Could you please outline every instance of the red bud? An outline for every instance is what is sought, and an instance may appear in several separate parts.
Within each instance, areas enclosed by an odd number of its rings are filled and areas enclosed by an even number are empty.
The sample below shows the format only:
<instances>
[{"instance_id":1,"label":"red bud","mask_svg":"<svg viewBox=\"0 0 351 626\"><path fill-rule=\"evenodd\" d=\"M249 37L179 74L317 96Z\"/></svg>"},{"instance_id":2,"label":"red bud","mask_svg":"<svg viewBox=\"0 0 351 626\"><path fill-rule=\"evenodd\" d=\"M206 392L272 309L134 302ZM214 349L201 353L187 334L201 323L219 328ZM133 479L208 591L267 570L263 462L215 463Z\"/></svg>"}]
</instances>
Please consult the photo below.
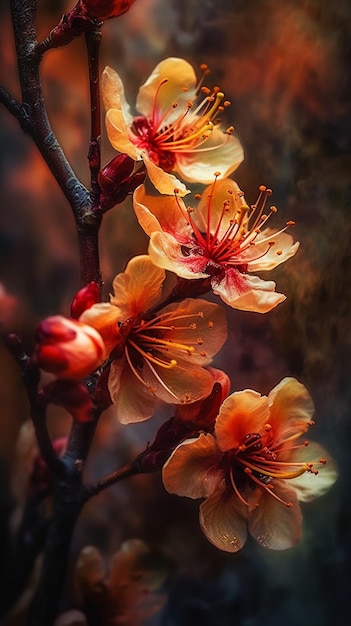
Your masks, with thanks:
<instances>
[{"instance_id":1,"label":"red bud","mask_svg":"<svg viewBox=\"0 0 351 626\"><path fill-rule=\"evenodd\" d=\"M73 300L71 306L71 310L70 310L72 318L78 319L83 312L88 309L96 303L100 302L100 292L99 285L93 281L78 291Z\"/></svg>"}]
</instances>

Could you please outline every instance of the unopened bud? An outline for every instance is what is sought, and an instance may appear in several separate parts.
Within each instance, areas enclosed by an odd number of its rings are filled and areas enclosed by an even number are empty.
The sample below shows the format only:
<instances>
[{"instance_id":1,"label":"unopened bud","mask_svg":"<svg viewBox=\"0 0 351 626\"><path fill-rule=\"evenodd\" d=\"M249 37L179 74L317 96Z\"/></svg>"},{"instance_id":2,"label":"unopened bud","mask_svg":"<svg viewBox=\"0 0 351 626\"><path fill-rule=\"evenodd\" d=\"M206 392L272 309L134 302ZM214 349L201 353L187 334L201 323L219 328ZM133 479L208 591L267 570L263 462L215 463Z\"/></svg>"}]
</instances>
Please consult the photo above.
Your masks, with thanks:
<instances>
[{"instance_id":1,"label":"unopened bud","mask_svg":"<svg viewBox=\"0 0 351 626\"><path fill-rule=\"evenodd\" d=\"M33 358L42 370L55 374L59 379L78 380L83 378L96 369L106 358L106 350L102 337L94 328L76 320L57 315L45 319L38 324L35 337L36 341L36 350Z\"/></svg>"},{"instance_id":2,"label":"unopened bud","mask_svg":"<svg viewBox=\"0 0 351 626\"><path fill-rule=\"evenodd\" d=\"M89 392L86 386L80 382L69 380L57 380L43 387L42 393L46 401L66 409L77 422L87 422L93 420L93 403Z\"/></svg>"},{"instance_id":3,"label":"unopened bud","mask_svg":"<svg viewBox=\"0 0 351 626\"><path fill-rule=\"evenodd\" d=\"M99 285L93 281L78 291L73 300L71 306L71 318L78 319L83 312L88 309L96 303L100 302L100 292Z\"/></svg>"},{"instance_id":4,"label":"unopened bud","mask_svg":"<svg viewBox=\"0 0 351 626\"><path fill-rule=\"evenodd\" d=\"M135 0L81 0L87 11L88 15L102 21L116 17L128 11L130 7L134 4Z\"/></svg>"},{"instance_id":5,"label":"unopened bud","mask_svg":"<svg viewBox=\"0 0 351 626\"><path fill-rule=\"evenodd\" d=\"M100 170L98 177L98 182L101 188L100 203L102 210L106 211L118 204L124 201L128 194L133 192L137 186L143 182L145 178L145 173L144 168L133 172L135 163L133 159L125 154L117 154L106 166Z\"/></svg>"}]
</instances>

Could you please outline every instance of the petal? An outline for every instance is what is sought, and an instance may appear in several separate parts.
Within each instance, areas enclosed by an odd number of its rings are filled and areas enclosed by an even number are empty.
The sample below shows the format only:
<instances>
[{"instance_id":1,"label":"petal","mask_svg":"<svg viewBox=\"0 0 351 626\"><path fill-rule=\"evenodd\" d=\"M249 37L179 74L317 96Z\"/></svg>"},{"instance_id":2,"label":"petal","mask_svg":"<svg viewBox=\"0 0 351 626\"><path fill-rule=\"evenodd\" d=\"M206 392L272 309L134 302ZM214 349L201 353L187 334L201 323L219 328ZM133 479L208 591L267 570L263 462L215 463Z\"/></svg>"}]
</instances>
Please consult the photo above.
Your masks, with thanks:
<instances>
[{"instance_id":1,"label":"petal","mask_svg":"<svg viewBox=\"0 0 351 626\"><path fill-rule=\"evenodd\" d=\"M237 216L238 211L240 211L243 205L247 207L243 193L237 184L234 180L225 178L217 180L207 187L203 192L198 206L193 215L194 220L201 231L208 232L208 218L210 213L210 231L212 234L216 231L219 238L224 236L232 222ZM228 199L230 202L223 215L223 205L228 203Z\"/></svg>"},{"instance_id":2,"label":"petal","mask_svg":"<svg viewBox=\"0 0 351 626\"><path fill-rule=\"evenodd\" d=\"M294 491L286 486L283 481L274 481L274 493L286 502L293 506L287 506L280 502L267 492L259 489L255 489L251 499L255 504L258 496L258 505L253 508L248 517L249 529L250 534L264 547L276 550L283 550L294 546L301 540L301 534L302 516L299 504Z\"/></svg>"},{"instance_id":3,"label":"petal","mask_svg":"<svg viewBox=\"0 0 351 626\"><path fill-rule=\"evenodd\" d=\"M115 149L130 156L132 159L136 160L140 159L140 152L129 138L128 128L122 111L119 111L115 109L109 109L106 114L105 121L108 137L111 144Z\"/></svg>"},{"instance_id":4,"label":"petal","mask_svg":"<svg viewBox=\"0 0 351 626\"><path fill-rule=\"evenodd\" d=\"M237 309L262 313L268 312L286 299L286 295L275 292L275 283L272 281L265 281L256 276L250 276L242 273L235 269L230 269L225 272L225 277L219 282L212 280L213 292L221 297L224 302L230 306Z\"/></svg>"},{"instance_id":5,"label":"petal","mask_svg":"<svg viewBox=\"0 0 351 626\"><path fill-rule=\"evenodd\" d=\"M154 412L156 403L156 398L140 380L134 375L124 357L119 360L112 363L108 381L108 387L112 401L116 407L117 417L120 423L124 424L133 423L144 421L152 416Z\"/></svg>"},{"instance_id":6,"label":"petal","mask_svg":"<svg viewBox=\"0 0 351 626\"><path fill-rule=\"evenodd\" d=\"M140 185L135 191L133 197L133 204L136 215L140 225L149 236L155 231L163 231L172 234L176 237L184 237L187 241L191 235L190 228L187 223L186 216L186 208L182 199L175 196L152 196L146 193L145 185Z\"/></svg>"},{"instance_id":7,"label":"petal","mask_svg":"<svg viewBox=\"0 0 351 626\"><path fill-rule=\"evenodd\" d=\"M266 396L261 396L258 392L248 389L243 391L232 393L223 403L216 421L215 430L219 448L223 451L234 450L238 448L242 443L245 436L252 433L260 433L269 419L269 410L268 401Z\"/></svg>"},{"instance_id":8,"label":"petal","mask_svg":"<svg viewBox=\"0 0 351 626\"><path fill-rule=\"evenodd\" d=\"M242 146L239 140L235 137L229 135L215 128L201 148L185 153L176 153L176 162L175 169L185 181L207 184L212 183L216 172L220 172L220 178L224 178L236 170L244 158L244 154Z\"/></svg>"},{"instance_id":9,"label":"petal","mask_svg":"<svg viewBox=\"0 0 351 626\"><path fill-rule=\"evenodd\" d=\"M111 298L111 303L119 308L120 319L123 321L140 313L145 311L156 303L160 297L165 276L165 271L155 266L148 255L139 255L130 260L124 272L116 276L113 282L113 286L114 294Z\"/></svg>"},{"instance_id":10,"label":"petal","mask_svg":"<svg viewBox=\"0 0 351 626\"><path fill-rule=\"evenodd\" d=\"M123 83L119 75L110 67L106 65L101 77L101 90L104 106L106 112L110 109L115 109L123 112L123 118L129 126L133 121L133 117L131 114L129 105L126 100Z\"/></svg>"},{"instance_id":11,"label":"petal","mask_svg":"<svg viewBox=\"0 0 351 626\"><path fill-rule=\"evenodd\" d=\"M209 541L221 550L229 552L236 552L242 548L245 543L247 536L247 527L246 514L247 508L236 498L231 490L227 489L224 482L216 488L215 492L202 503L200 507L200 525L205 535Z\"/></svg>"},{"instance_id":12,"label":"petal","mask_svg":"<svg viewBox=\"0 0 351 626\"><path fill-rule=\"evenodd\" d=\"M310 424L311 419L314 413L314 405L311 396L305 387L295 379L290 377L286 377L269 393L268 397L270 408L270 415L269 422L274 428L282 433L292 428L305 432Z\"/></svg>"},{"instance_id":13,"label":"petal","mask_svg":"<svg viewBox=\"0 0 351 626\"><path fill-rule=\"evenodd\" d=\"M193 499L206 497L215 491L223 478L223 472L219 465L220 456L216 442L213 436L209 434L201 434L197 439L189 439L180 444L175 450L164 466L162 473L162 477L165 488L170 493L174 493L180 496L185 496Z\"/></svg>"},{"instance_id":14,"label":"petal","mask_svg":"<svg viewBox=\"0 0 351 626\"><path fill-rule=\"evenodd\" d=\"M202 278L208 278L208 275L202 271L207 264L208 259L200 255L190 253L189 256L184 256L182 252L182 247L187 244L180 244L174 236L167 233L159 232L155 232L151 234L148 252L153 262L157 266L175 273L178 276L190 280Z\"/></svg>"},{"instance_id":15,"label":"petal","mask_svg":"<svg viewBox=\"0 0 351 626\"><path fill-rule=\"evenodd\" d=\"M299 247L299 242L293 243L293 239L291 235L287 233L281 233L275 236L276 231L269 229L265 229L255 241L255 245L248 248L248 251L243 253L240 257L243 263L248 262L248 271L252 272L261 270L262 271L271 270L295 255ZM249 256L258 258L250 261ZM266 241L261 243L264 238Z\"/></svg>"},{"instance_id":16,"label":"petal","mask_svg":"<svg viewBox=\"0 0 351 626\"><path fill-rule=\"evenodd\" d=\"M118 327L118 322L120 319L119 315L120 313L117 307L105 302L106 303L98 303L84 311L79 320L93 327L99 332L103 339L108 353L120 342L120 335Z\"/></svg>"},{"instance_id":17,"label":"petal","mask_svg":"<svg viewBox=\"0 0 351 626\"><path fill-rule=\"evenodd\" d=\"M171 325L169 329L164 331L163 338L172 342L185 345L194 348L193 352L189 351L189 353L180 355L183 359L191 364L198 364L203 365L207 364L210 360L220 349L223 345L227 337L227 325L225 312L222 307L202 299L195 299L187 298L180 303L172 304L165 307L159 312L163 315L168 312L174 312L170 321ZM173 350L170 345L168 351L170 357L177 359L178 354L176 346Z\"/></svg>"},{"instance_id":18,"label":"petal","mask_svg":"<svg viewBox=\"0 0 351 626\"><path fill-rule=\"evenodd\" d=\"M306 472L297 478L289 480L289 484L295 491L299 500L306 502L321 496L334 484L338 476L337 468L335 462L326 450L317 443L312 442L306 447L304 446L293 451L290 457L291 462L303 462L314 463L314 469L319 470L317 475L310 472ZM324 463L318 463L322 459Z\"/></svg>"},{"instance_id":19,"label":"petal","mask_svg":"<svg viewBox=\"0 0 351 626\"><path fill-rule=\"evenodd\" d=\"M147 155L145 150L142 155L150 180L154 186L161 194L174 195L175 190L177 190L177 194L182 197L190 192L182 182L172 174L166 172L152 161Z\"/></svg>"},{"instance_id":20,"label":"petal","mask_svg":"<svg viewBox=\"0 0 351 626\"><path fill-rule=\"evenodd\" d=\"M195 88L197 80L193 67L185 60L178 58L169 58L160 62L155 68L147 80L140 88L136 105L138 111L153 121L154 127L158 125L165 114L169 112L164 122L168 124L182 115L189 100L193 99L195 95ZM164 80L168 81L160 87L160 85ZM178 108L171 106L176 102Z\"/></svg>"},{"instance_id":21,"label":"petal","mask_svg":"<svg viewBox=\"0 0 351 626\"><path fill-rule=\"evenodd\" d=\"M195 363L191 363L190 359L187 361L181 359L177 359L177 363L174 367L166 368L156 365L145 359L143 369L141 375L147 386L157 398L167 403L178 404L185 404L192 403L207 396L211 393L213 385L213 379L210 372Z\"/></svg>"}]
</instances>

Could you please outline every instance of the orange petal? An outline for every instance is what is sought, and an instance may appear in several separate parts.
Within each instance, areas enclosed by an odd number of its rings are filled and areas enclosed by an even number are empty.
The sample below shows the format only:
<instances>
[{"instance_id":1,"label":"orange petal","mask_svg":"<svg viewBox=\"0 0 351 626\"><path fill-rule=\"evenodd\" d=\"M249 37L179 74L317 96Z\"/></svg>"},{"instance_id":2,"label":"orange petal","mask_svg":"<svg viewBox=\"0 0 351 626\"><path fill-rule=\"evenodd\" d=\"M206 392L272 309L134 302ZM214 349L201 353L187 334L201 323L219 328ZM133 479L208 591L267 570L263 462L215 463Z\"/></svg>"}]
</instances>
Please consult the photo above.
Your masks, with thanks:
<instances>
[{"instance_id":1,"label":"orange petal","mask_svg":"<svg viewBox=\"0 0 351 626\"><path fill-rule=\"evenodd\" d=\"M289 507L279 502L266 491L263 492L259 489L254 492L251 500L255 500L256 491L260 491L261 496L259 500L258 506L253 508L249 515L248 521L250 534L264 547L276 550L283 550L291 547L297 544L301 538L301 532L302 516L299 504L293 489L287 487L283 481L274 480L274 493L292 506Z\"/></svg>"},{"instance_id":2,"label":"orange petal","mask_svg":"<svg viewBox=\"0 0 351 626\"><path fill-rule=\"evenodd\" d=\"M268 398L270 409L270 423L280 432L293 428L299 429L304 433L307 429L314 412L314 405L311 396L305 387L295 379L290 377L286 377L269 393Z\"/></svg>"},{"instance_id":3,"label":"orange petal","mask_svg":"<svg viewBox=\"0 0 351 626\"><path fill-rule=\"evenodd\" d=\"M242 548L245 543L247 536L247 521L246 519L247 509L234 495L232 491L226 487L224 481L218 487L215 492L202 503L200 507L200 525L205 535L209 541L221 550L229 552L236 552Z\"/></svg>"},{"instance_id":4,"label":"orange petal","mask_svg":"<svg viewBox=\"0 0 351 626\"><path fill-rule=\"evenodd\" d=\"M165 276L164 270L155 266L148 255L141 255L135 257L130 260L124 272L117 275L113 282L113 286L114 294L111 298L111 303L118 307L122 321L145 311L156 303L160 297Z\"/></svg>"},{"instance_id":5,"label":"orange petal","mask_svg":"<svg viewBox=\"0 0 351 626\"><path fill-rule=\"evenodd\" d=\"M175 450L164 466L162 474L163 483L168 492L195 499L197 498L206 497L215 491L223 477L223 472L219 466L218 446L213 436L209 434L202 434L196 439L189 439L180 444Z\"/></svg>"},{"instance_id":6,"label":"orange petal","mask_svg":"<svg viewBox=\"0 0 351 626\"><path fill-rule=\"evenodd\" d=\"M249 389L240 392L236 392L230 395L223 403L216 421L215 431L219 447L222 451L235 450L242 444L245 435L252 433L260 433L264 431L264 426L269 420L269 410L267 397L261 395L257 392Z\"/></svg>"},{"instance_id":7,"label":"orange petal","mask_svg":"<svg viewBox=\"0 0 351 626\"><path fill-rule=\"evenodd\" d=\"M124 424L140 422L150 418L154 412L157 400L153 394L151 394L147 387L137 379L130 369L124 357L122 359L112 362L108 383L109 391L117 413L117 417L120 423Z\"/></svg>"}]
</instances>

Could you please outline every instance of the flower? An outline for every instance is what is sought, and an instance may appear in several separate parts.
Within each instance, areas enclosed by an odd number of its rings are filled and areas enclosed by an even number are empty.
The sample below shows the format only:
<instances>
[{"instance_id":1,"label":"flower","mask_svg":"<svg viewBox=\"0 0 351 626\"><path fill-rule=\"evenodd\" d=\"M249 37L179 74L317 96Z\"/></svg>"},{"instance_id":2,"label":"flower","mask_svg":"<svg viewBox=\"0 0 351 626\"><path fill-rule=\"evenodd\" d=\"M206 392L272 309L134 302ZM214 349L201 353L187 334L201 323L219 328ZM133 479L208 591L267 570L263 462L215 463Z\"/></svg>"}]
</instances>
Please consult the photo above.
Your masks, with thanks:
<instances>
[{"instance_id":1,"label":"flower","mask_svg":"<svg viewBox=\"0 0 351 626\"><path fill-rule=\"evenodd\" d=\"M130 7L134 4L135 0L81 0L83 5L86 7L87 12L90 17L93 17L103 21L109 19L116 17L128 11Z\"/></svg>"},{"instance_id":2,"label":"flower","mask_svg":"<svg viewBox=\"0 0 351 626\"><path fill-rule=\"evenodd\" d=\"M75 626L81 624L93 623L102 626L139 626L162 608L167 598L158 591L167 578L167 570L160 560L160 555L155 555L148 545L139 539L129 539L121 544L120 549L113 554L109 564L105 562L99 550L93 546L87 545L81 551L76 562L73 574L74 578L73 593L74 602L84 613L73 611L66 612L55 622L55 626ZM83 621L85 612L88 621Z\"/></svg>"},{"instance_id":3,"label":"flower","mask_svg":"<svg viewBox=\"0 0 351 626\"><path fill-rule=\"evenodd\" d=\"M272 206L268 215L264 213L267 198L273 192L261 185L259 196L255 204L250 207L246 204L243 193L235 182L230 179L216 180L203 191L197 210L186 206L179 196L160 197L150 196L142 185L134 192L134 207L139 223L150 237L149 254L155 265L174 272L179 276L186 279L210 278L213 291L228 305L237 309L260 312L267 312L285 299L285 295L275 292L275 283L249 274L258 270L270 270L294 255L299 247L299 242L293 243L292 236L284 232L291 222L279 231L264 227L271 214L277 210Z\"/></svg>"},{"instance_id":4,"label":"flower","mask_svg":"<svg viewBox=\"0 0 351 626\"><path fill-rule=\"evenodd\" d=\"M172 195L176 187L180 196L188 193L185 185L169 172L174 172L187 181L207 184L212 181L214 172L219 170L222 176L227 176L237 168L243 159L243 151L240 142L231 135L233 128L229 127L225 133L219 129L220 123L217 116L230 103L224 99L224 95L216 86L212 91L202 85L202 80L198 82L193 68L187 61L177 58L169 58L159 63L145 83L141 87L137 98L136 107L141 114L133 118L125 96L122 80L112 68L106 67L102 76L102 92L106 113L106 126L109 139L113 147L121 152L126 153L135 160L143 159L152 183L162 193ZM194 102L200 92L204 98L198 103ZM207 67L203 66L204 76L208 71Z\"/></svg>"},{"instance_id":5,"label":"flower","mask_svg":"<svg viewBox=\"0 0 351 626\"><path fill-rule=\"evenodd\" d=\"M213 377L203 366L208 364L212 357L222 346L226 338L226 322L223 310L215 304L189 298L179 303L174 303L164 306L159 302L165 271L153 265L147 254L132 258L124 272L116 276L113 282L114 295L110 297L110 303L95 304L81 315L80 320L96 328L104 339L107 351L111 353L112 363L108 383L111 399L115 403L120 422L125 423L145 420L153 414L157 399L173 404L193 402L209 395L212 389Z\"/></svg>"},{"instance_id":6,"label":"flower","mask_svg":"<svg viewBox=\"0 0 351 626\"><path fill-rule=\"evenodd\" d=\"M230 552L236 552L244 545L248 531L262 546L278 550L289 548L300 540L302 518L299 501L309 501L322 494L336 481L336 466L319 444L297 441L312 423L313 403L305 387L294 378L285 378L265 397L250 389L233 393L222 404L215 425L215 436L203 433L197 438L187 440L178 446L163 468L163 482L168 492L193 498L207 498L200 506L200 523L205 536L218 548ZM320 475L316 467L323 469Z\"/></svg>"},{"instance_id":7,"label":"flower","mask_svg":"<svg viewBox=\"0 0 351 626\"><path fill-rule=\"evenodd\" d=\"M106 357L105 345L99 333L90 326L76 320L57 315L43 319L38 325L35 333L36 345L34 358L39 367L45 371L55 374L59 379L78 380L85 377L102 364Z\"/></svg>"}]
</instances>

